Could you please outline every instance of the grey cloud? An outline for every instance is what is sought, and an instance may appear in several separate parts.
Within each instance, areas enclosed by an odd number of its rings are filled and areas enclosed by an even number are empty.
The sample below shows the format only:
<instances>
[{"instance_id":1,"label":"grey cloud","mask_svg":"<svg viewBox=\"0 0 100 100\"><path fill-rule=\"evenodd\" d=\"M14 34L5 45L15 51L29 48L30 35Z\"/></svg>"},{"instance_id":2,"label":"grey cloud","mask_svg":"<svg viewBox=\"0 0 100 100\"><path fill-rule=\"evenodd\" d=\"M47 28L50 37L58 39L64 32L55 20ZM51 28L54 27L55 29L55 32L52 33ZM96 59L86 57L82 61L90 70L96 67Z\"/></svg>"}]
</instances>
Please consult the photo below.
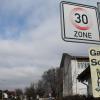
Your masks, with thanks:
<instances>
[{"instance_id":1,"label":"grey cloud","mask_svg":"<svg viewBox=\"0 0 100 100\"><path fill-rule=\"evenodd\" d=\"M1 84L0 88L4 89L3 88L13 89L17 87L22 87L22 88L28 85L33 81L35 81L36 82L41 76L44 71L52 67L53 66L55 67L60 65L61 57L63 52L68 53L74 55L84 55L88 56L88 48L95 45L81 44L72 43L64 42L61 38L60 23L60 19L59 17L60 15L52 13L53 8L52 8L50 17L46 16L43 21L40 21L40 23L34 30L33 26L34 22L32 18L34 15L34 14L30 17L29 18L31 19L27 19L27 22L29 26L29 28L22 31L22 33L18 40L0 40L0 83L2 83L2 86ZM7 10L13 10L13 7L15 7L14 10L15 11L19 10L20 6L22 6L21 11L26 12L28 12L25 10L28 10L28 7L32 7L34 5L28 4L28 3L32 1L33 3L33 0L27 1L29 0L20 0L22 1L16 0L17 1L10 0L10 2L6 2L8 7L10 6L12 7ZM48 9L51 9L51 5L53 2L58 3L58 1L50 0L51 1L46 1L45 4L48 3ZM41 10L38 10L37 15L38 17L39 13L42 15ZM43 12L43 16L47 15L45 13L44 15L45 11L43 7L44 12ZM37 4L40 2L40 4L38 5L43 4L38 0ZM56 5L55 3L52 7L53 7ZM24 6L28 6L26 7L24 9ZM3 1L5 4L5 0ZM6 9L8 8L4 8L2 9ZM54 13L56 11L55 9ZM11 3L12 1L12 4L9 3Z\"/></svg>"}]
</instances>

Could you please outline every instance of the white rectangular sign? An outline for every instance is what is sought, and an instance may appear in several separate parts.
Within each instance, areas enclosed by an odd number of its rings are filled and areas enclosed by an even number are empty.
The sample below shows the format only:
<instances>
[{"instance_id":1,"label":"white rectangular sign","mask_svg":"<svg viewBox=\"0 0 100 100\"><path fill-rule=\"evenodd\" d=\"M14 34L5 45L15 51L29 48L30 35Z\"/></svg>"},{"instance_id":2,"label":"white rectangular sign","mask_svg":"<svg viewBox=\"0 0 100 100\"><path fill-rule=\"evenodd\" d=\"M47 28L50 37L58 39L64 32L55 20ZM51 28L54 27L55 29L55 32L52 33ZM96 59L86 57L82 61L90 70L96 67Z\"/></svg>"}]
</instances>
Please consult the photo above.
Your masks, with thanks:
<instances>
[{"instance_id":1,"label":"white rectangular sign","mask_svg":"<svg viewBox=\"0 0 100 100\"><path fill-rule=\"evenodd\" d=\"M91 74L92 88L92 92L94 97L100 97L100 47L93 47L89 49L89 53L90 65Z\"/></svg>"},{"instance_id":2,"label":"white rectangular sign","mask_svg":"<svg viewBox=\"0 0 100 100\"><path fill-rule=\"evenodd\" d=\"M63 40L72 42L76 42L91 43L100 43L99 29L97 15L98 17L97 9L96 7L85 5L79 4L68 2L63 1L60 6L61 8L61 20L62 36Z\"/></svg>"}]
</instances>

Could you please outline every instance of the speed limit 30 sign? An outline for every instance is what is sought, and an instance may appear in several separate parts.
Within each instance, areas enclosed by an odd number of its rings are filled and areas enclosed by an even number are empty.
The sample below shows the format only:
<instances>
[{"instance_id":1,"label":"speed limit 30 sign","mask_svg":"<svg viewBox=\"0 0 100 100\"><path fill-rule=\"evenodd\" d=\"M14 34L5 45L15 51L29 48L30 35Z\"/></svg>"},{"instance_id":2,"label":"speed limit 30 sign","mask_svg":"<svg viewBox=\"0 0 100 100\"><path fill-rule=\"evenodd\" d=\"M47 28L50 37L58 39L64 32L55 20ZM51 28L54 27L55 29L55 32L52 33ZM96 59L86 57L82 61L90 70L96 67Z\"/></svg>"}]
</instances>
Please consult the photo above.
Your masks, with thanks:
<instances>
[{"instance_id":1,"label":"speed limit 30 sign","mask_svg":"<svg viewBox=\"0 0 100 100\"><path fill-rule=\"evenodd\" d=\"M84 5L75 3L62 1L60 4L61 12L61 22L62 36L63 40L72 42L76 42L91 43L100 43L99 29L98 22L98 15L97 8L93 6Z\"/></svg>"}]
</instances>

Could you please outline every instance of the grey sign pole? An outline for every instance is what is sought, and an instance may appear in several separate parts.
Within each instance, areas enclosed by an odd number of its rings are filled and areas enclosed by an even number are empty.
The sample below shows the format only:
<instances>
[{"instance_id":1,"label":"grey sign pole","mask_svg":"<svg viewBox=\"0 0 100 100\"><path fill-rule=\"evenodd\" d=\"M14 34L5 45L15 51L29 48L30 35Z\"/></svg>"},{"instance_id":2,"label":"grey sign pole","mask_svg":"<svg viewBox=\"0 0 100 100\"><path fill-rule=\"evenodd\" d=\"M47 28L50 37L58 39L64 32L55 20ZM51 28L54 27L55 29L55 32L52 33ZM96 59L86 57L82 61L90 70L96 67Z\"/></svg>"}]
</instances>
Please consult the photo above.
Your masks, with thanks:
<instances>
[{"instance_id":1,"label":"grey sign pole","mask_svg":"<svg viewBox=\"0 0 100 100\"><path fill-rule=\"evenodd\" d=\"M100 2L97 2L98 13L99 21L99 28L100 26Z\"/></svg>"},{"instance_id":2,"label":"grey sign pole","mask_svg":"<svg viewBox=\"0 0 100 100\"><path fill-rule=\"evenodd\" d=\"M100 33L100 2L97 2L97 7L98 13L98 17L99 25L98 23L99 27L99 35ZM99 37L100 39L100 34Z\"/></svg>"},{"instance_id":3,"label":"grey sign pole","mask_svg":"<svg viewBox=\"0 0 100 100\"><path fill-rule=\"evenodd\" d=\"M98 9L99 15L100 17L100 2L97 2Z\"/></svg>"}]
</instances>

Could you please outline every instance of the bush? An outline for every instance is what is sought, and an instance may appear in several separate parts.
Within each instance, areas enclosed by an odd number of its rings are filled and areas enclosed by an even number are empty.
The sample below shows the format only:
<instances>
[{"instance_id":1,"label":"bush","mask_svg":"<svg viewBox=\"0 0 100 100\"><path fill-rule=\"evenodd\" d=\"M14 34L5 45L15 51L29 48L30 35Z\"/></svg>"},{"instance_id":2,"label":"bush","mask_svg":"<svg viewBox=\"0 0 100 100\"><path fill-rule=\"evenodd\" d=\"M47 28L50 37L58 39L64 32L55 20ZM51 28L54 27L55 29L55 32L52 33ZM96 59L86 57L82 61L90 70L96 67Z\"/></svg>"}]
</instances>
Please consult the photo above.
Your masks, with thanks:
<instances>
[{"instance_id":1,"label":"bush","mask_svg":"<svg viewBox=\"0 0 100 100\"><path fill-rule=\"evenodd\" d=\"M88 97L81 95L75 95L73 96L67 96L62 99L65 100L100 100L100 98L94 98L91 96L86 96Z\"/></svg>"}]
</instances>

